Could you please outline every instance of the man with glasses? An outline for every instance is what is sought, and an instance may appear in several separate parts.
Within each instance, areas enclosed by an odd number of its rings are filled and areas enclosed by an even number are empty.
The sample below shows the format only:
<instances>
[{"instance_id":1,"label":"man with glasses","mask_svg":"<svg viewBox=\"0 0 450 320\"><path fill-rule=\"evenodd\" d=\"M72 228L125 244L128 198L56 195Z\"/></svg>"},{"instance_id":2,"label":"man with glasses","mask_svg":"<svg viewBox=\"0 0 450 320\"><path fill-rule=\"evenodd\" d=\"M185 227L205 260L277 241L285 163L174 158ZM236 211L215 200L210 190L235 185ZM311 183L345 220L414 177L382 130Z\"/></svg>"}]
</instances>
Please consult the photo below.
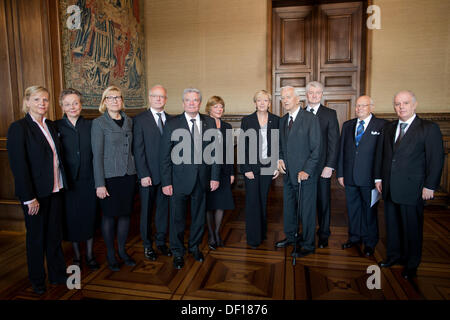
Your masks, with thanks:
<instances>
[{"instance_id":1,"label":"man with glasses","mask_svg":"<svg viewBox=\"0 0 450 320\"><path fill-rule=\"evenodd\" d=\"M433 198L435 190L439 188L444 160L444 153L442 136L438 124L419 118L415 113L417 102L414 93L410 91L400 91L394 97L394 109L399 119L388 123L384 127L377 149L375 164L375 182L377 190L383 194L387 241L387 260L380 262L380 267L390 267L397 264L403 264L406 268L401 272L403 277L410 280L416 276L416 272L421 260L423 233L424 205L425 201Z\"/></svg>"},{"instance_id":2,"label":"man with glasses","mask_svg":"<svg viewBox=\"0 0 450 320\"><path fill-rule=\"evenodd\" d=\"M165 126L161 144L161 153L160 157L162 189L163 193L171 198L170 203L170 246L174 257L173 264L176 269L181 269L184 265L184 234L186 223L187 204L190 199L191 222L188 248L195 260L202 262L204 257L199 247L202 240L205 225L206 213L206 193L208 189L214 191L219 187L220 171L220 165L215 163L210 165L206 163L203 154L209 142L203 142L203 134L210 129L216 129L215 121L210 117L199 113L202 98L200 90L193 88L186 88L183 93L182 100L184 112L174 118Z\"/></svg>"},{"instance_id":3,"label":"man with glasses","mask_svg":"<svg viewBox=\"0 0 450 320\"><path fill-rule=\"evenodd\" d=\"M135 117L133 130L134 140L133 148L140 188L141 207L140 230L144 248L144 256L148 259L153 261L157 259L157 255L153 248L152 231L152 213L153 207L156 203L155 225L156 231L155 239L158 250L164 255L171 256L171 252L166 243L166 238L168 227L169 201L169 197L163 194L162 189L159 164L160 148L160 143L165 123L172 117L163 111L167 100L167 91L162 85L156 85L149 90L149 104L148 109Z\"/></svg>"},{"instance_id":4,"label":"man with glasses","mask_svg":"<svg viewBox=\"0 0 450 320\"><path fill-rule=\"evenodd\" d=\"M330 221L331 211L330 207L331 197L331 193L330 189L331 183L331 176L334 169L335 171L339 147L339 126L336 111L332 109L328 108L321 104L323 93L323 86L320 82L314 81L307 84L306 89L306 93L307 103L306 110L316 115L319 119L321 130L321 154L319 162L319 181L317 187L317 214L319 227L317 234L319 238L318 243L318 248L324 248L328 246L328 239L330 235Z\"/></svg>"},{"instance_id":5,"label":"man with glasses","mask_svg":"<svg viewBox=\"0 0 450 320\"><path fill-rule=\"evenodd\" d=\"M373 170L377 144L380 140L381 132L386 121L375 117L372 113L374 108L373 100L368 96L362 96L357 99L355 109L356 118L347 121L343 124L340 145L337 169L337 175L339 184L345 188L347 210L348 214L348 241L342 245L343 250L364 243L364 253L367 257L373 255L378 239L377 203L371 207L371 195L374 188Z\"/></svg>"}]
</instances>

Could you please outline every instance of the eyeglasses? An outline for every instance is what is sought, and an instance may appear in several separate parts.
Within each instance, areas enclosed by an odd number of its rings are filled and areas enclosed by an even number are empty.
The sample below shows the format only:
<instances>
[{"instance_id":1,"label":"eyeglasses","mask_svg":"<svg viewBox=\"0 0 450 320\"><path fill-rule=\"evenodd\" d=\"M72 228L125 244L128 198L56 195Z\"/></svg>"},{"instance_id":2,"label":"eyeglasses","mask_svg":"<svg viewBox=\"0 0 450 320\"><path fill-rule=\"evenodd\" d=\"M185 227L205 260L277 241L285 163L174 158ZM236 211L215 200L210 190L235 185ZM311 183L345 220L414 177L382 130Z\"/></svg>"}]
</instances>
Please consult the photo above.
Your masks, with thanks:
<instances>
[{"instance_id":1,"label":"eyeglasses","mask_svg":"<svg viewBox=\"0 0 450 320\"><path fill-rule=\"evenodd\" d=\"M122 100L122 96L107 96L106 99L108 102L116 101L120 101Z\"/></svg>"},{"instance_id":2,"label":"eyeglasses","mask_svg":"<svg viewBox=\"0 0 450 320\"><path fill-rule=\"evenodd\" d=\"M166 98L166 96L162 95L150 95L151 99L152 98L158 99L157 98L161 99L161 100Z\"/></svg>"}]
</instances>

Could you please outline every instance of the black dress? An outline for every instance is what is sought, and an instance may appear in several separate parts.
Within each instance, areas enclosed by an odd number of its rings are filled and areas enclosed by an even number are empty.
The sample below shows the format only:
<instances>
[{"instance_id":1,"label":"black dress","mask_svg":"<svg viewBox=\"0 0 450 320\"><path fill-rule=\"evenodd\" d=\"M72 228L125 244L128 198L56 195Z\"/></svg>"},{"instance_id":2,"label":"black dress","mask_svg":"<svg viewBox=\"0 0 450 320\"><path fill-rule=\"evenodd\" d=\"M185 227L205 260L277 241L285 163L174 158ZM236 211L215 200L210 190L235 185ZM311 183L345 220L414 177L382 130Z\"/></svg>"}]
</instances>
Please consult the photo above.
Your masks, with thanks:
<instances>
[{"instance_id":1,"label":"black dress","mask_svg":"<svg viewBox=\"0 0 450 320\"><path fill-rule=\"evenodd\" d=\"M93 176L91 141L91 121L80 117L74 127L65 115L62 119L57 121L57 126L59 131L64 153L63 156L64 166L67 172L68 187L64 194L65 198L65 220L64 227L66 240L74 242L83 241L90 239L94 236L97 207L97 199Z\"/></svg>"},{"instance_id":2,"label":"black dress","mask_svg":"<svg viewBox=\"0 0 450 320\"><path fill-rule=\"evenodd\" d=\"M207 192L207 210L232 210L235 208L234 201L231 189L230 177L234 174L234 164L226 164L226 144L227 146L226 131L228 129L232 129L232 126L228 122L221 121L221 126L220 131L221 131L224 143L223 144L223 164L221 167L220 175L219 188L213 192Z\"/></svg>"}]
</instances>

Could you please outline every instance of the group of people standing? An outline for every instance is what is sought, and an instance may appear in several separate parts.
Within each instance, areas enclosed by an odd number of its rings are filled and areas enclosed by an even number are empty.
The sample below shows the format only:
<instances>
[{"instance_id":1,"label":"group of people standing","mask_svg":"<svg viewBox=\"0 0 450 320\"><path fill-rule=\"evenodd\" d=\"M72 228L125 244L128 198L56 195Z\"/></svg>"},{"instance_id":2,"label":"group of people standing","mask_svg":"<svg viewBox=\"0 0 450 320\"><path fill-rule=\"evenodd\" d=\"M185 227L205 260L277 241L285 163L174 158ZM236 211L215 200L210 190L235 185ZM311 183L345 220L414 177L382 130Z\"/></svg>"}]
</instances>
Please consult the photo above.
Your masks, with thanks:
<instances>
[{"instance_id":1,"label":"group of people standing","mask_svg":"<svg viewBox=\"0 0 450 320\"><path fill-rule=\"evenodd\" d=\"M120 88L111 85L103 92L99 109L101 116L91 121L81 117L82 97L78 90L68 89L61 92L59 102L64 114L63 119L53 122L45 118L49 106L50 95L47 89L37 86L26 88L22 105L25 117L11 124L8 133L7 147L17 195L22 204L25 217L29 279L36 294L46 292L44 260L46 254L49 283L54 284L66 283L66 267L61 245L63 237L73 244L73 264L82 265L81 242L86 242L86 264L92 271L100 268L92 251L98 203L102 211L101 230L107 250L107 262L109 270L120 271L115 246L116 237L119 258L125 265L134 266L137 262L125 251L137 184L141 203L140 228L145 258L154 261L160 254L172 257L175 269L183 268L186 249L184 239L188 203L190 206L190 230L187 250L198 262L205 260L200 248L206 221L208 232L208 245L213 250L224 245L220 232L224 211L235 209L231 186L235 180L234 163L205 161L203 154L210 144L199 137L211 129L221 133L214 137L219 142L223 159L227 159L231 125L221 120L226 104L220 96L213 96L206 103L206 115L200 113L202 93L196 88L185 88L182 97L183 113L175 116L166 113L167 91L162 85L157 85L149 89L149 108L131 120L124 111L124 100ZM336 111L322 105L323 87L318 81L306 85L306 108L300 108L300 97L294 87L282 87L281 101L286 114L281 118L269 112L272 96L263 89L254 95L255 112L243 118L241 127L243 134L251 129L257 132L257 162L248 161L252 154L251 141L244 136L245 161L239 165L245 181L245 212L247 244L256 249L267 237L267 199L272 180L284 173L283 210L285 239L274 243L280 249L294 244L293 257L302 257L315 252L316 211L319 227L317 233L319 249L327 247L330 234L330 189L332 172L336 170L339 183L345 188L349 222L349 237L342 249L363 243L365 255L371 256L378 241L377 207L371 205L372 188L376 188L384 197L388 241L387 259L379 265L385 268L402 262L405 266L404 277L413 277L420 262L421 253L424 200L431 199L439 184L443 163L442 137L438 126L415 115L417 100L411 91L401 91L394 98L394 107L400 121L388 122L373 116L373 100L366 95L357 99L355 112L358 118L345 122L340 136ZM182 137L177 134L180 128L189 133L191 152L179 148ZM268 158L275 154L278 160L276 169L267 174ZM155 205L155 233L152 237L152 212ZM179 156L190 161L175 161L174 154ZM279 136L275 146L272 137L275 132ZM199 162L195 157L199 152L202 156ZM168 234L170 247L166 243Z\"/></svg>"}]
</instances>

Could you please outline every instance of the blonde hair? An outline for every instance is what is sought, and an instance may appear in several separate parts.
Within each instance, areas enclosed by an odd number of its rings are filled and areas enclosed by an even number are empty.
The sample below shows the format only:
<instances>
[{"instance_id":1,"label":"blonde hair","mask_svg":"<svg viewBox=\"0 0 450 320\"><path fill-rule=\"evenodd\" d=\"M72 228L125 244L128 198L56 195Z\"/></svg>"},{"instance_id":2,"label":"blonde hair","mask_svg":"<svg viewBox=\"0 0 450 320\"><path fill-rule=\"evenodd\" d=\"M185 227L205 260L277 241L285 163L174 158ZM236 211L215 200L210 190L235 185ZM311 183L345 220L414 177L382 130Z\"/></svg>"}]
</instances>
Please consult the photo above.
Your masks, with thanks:
<instances>
[{"instance_id":1,"label":"blonde hair","mask_svg":"<svg viewBox=\"0 0 450 320\"><path fill-rule=\"evenodd\" d=\"M219 96L213 96L209 98L205 107L205 111L209 116L212 107L218 104L220 104L223 106L223 110L225 110L225 103L223 99Z\"/></svg>"},{"instance_id":2,"label":"blonde hair","mask_svg":"<svg viewBox=\"0 0 450 320\"><path fill-rule=\"evenodd\" d=\"M270 93L268 91L264 90L260 90L256 92L253 98L253 102L256 103L256 101L258 97L258 96L263 95L267 96L268 97L270 102L272 102L272 97Z\"/></svg>"},{"instance_id":3,"label":"blonde hair","mask_svg":"<svg viewBox=\"0 0 450 320\"><path fill-rule=\"evenodd\" d=\"M122 106L121 104L121 110L125 109L124 108L123 96L122 95L121 89L116 86L110 86L104 90L102 96L101 102L99 107L99 111L100 113L104 113L106 110L107 109L105 101L107 96L108 96L111 91L115 91L119 92L121 99Z\"/></svg>"},{"instance_id":4,"label":"blonde hair","mask_svg":"<svg viewBox=\"0 0 450 320\"><path fill-rule=\"evenodd\" d=\"M25 114L28 113L29 109L27 105L27 100L28 102L31 96L31 95L42 92L46 92L49 96L50 99L50 94L48 90L44 87L40 86L31 86L27 88L26 89L24 93L23 100L22 110Z\"/></svg>"}]
</instances>

